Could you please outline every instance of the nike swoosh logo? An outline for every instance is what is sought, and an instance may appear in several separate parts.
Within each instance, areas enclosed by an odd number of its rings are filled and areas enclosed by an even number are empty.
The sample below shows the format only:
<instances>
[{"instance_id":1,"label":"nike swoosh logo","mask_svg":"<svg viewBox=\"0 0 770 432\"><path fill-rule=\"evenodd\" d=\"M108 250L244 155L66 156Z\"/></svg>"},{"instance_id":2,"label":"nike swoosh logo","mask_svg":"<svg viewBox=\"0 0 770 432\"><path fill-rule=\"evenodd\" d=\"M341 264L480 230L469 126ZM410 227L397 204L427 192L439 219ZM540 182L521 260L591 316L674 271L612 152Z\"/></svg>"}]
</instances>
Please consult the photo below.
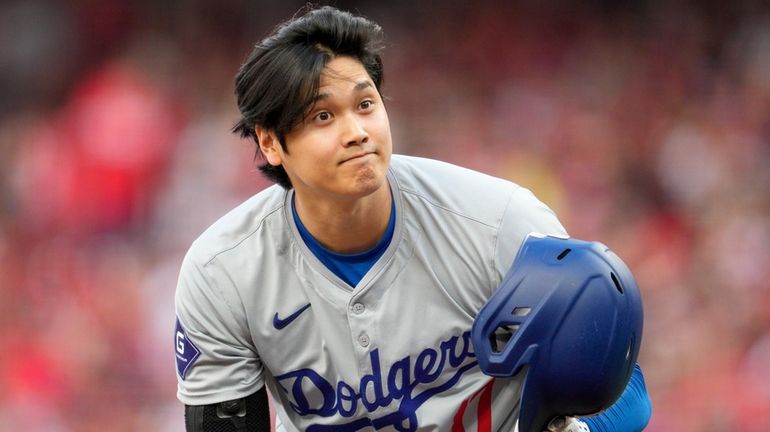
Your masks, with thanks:
<instances>
[{"instance_id":1,"label":"nike swoosh logo","mask_svg":"<svg viewBox=\"0 0 770 432\"><path fill-rule=\"evenodd\" d=\"M297 318L306 310L312 305L309 303L304 306L290 315L285 318L281 319L276 311L273 320L273 324L276 329L281 330L287 326Z\"/></svg>"}]
</instances>

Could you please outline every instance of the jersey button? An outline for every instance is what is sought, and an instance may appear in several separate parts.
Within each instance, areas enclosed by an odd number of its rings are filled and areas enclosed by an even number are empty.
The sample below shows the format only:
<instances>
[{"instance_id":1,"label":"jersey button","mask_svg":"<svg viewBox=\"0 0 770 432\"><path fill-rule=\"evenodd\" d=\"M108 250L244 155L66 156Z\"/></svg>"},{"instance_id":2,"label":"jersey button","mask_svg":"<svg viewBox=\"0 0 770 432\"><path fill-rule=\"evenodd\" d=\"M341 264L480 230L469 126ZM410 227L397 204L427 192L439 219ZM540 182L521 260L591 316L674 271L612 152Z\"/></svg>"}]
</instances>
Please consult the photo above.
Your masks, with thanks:
<instances>
[{"instance_id":1,"label":"jersey button","mask_svg":"<svg viewBox=\"0 0 770 432\"><path fill-rule=\"evenodd\" d=\"M366 347L369 345L370 341L369 336L366 334L361 334L358 339L359 343L362 347Z\"/></svg>"},{"instance_id":2,"label":"jersey button","mask_svg":"<svg viewBox=\"0 0 770 432\"><path fill-rule=\"evenodd\" d=\"M365 307L364 305L360 303L357 303L353 305L352 309L354 313L358 315L359 314L363 313L365 309Z\"/></svg>"}]
</instances>

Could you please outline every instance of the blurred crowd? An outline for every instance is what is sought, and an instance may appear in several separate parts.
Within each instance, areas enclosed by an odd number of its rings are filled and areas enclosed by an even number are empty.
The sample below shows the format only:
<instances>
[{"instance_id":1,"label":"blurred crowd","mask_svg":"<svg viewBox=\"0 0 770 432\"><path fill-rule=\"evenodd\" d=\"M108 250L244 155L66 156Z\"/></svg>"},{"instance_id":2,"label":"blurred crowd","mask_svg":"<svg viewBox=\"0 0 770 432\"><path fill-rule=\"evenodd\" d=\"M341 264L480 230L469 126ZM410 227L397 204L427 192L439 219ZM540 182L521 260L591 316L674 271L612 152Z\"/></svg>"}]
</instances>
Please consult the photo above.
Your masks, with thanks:
<instances>
[{"instance_id":1,"label":"blurred crowd","mask_svg":"<svg viewBox=\"0 0 770 432\"><path fill-rule=\"evenodd\" d=\"M573 237L603 241L624 259L637 277L645 303L645 331L640 359L654 407L648 431L770 431L770 7L764 2L671 1L601 2L396 1L336 1L337 6L360 12L380 23L386 33L385 87L396 152L441 159L503 177L530 188L555 210ZM290 1L235 1L5 0L0 5L0 431L182 431L183 406L177 401L173 355L174 291L181 258L194 238L224 212L270 184L257 173L254 144L229 133L238 116L232 88L233 76L255 42L304 4Z\"/></svg>"}]
</instances>

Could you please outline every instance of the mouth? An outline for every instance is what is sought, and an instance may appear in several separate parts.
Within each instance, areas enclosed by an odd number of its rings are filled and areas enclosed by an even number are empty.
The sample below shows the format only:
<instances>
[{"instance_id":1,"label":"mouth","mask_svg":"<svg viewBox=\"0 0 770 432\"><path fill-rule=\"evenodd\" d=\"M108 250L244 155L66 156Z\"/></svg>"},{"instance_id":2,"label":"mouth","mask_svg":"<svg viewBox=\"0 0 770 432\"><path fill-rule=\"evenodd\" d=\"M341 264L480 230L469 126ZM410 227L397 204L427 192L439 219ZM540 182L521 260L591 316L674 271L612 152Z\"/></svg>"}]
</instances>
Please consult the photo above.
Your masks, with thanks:
<instances>
[{"instance_id":1,"label":"mouth","mask_svg":"<svg viewBox=\"0 0 770 432\"><path fill-rule=\"evenodd\" d=\"M374 152L365 152L363 153L359 153L345 159L340 162L340 164L344 164L349 162L353 162L357 161L362 160L367 157L376 153Z\"/></svg>"}]
</instances>

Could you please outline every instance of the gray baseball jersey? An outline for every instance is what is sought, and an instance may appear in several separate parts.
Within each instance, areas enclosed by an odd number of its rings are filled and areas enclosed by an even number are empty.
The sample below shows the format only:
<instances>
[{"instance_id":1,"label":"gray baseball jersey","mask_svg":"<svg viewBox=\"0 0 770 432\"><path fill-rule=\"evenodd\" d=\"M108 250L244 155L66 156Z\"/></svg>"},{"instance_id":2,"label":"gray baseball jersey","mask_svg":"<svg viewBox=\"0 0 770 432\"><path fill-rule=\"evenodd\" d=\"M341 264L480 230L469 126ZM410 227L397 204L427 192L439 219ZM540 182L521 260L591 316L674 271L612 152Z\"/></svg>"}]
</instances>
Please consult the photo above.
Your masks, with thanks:
<instances>
[{"instance_id":1,"label":"gray baseball jersey","mask_svg":"<svg viewBox=\"0 0 770 432\"><path fill-rule=\"evenodd\" d=\"M566 237L566 233L554 214L529 191L510 182L442 162L394 154L387 178L393 192L396 220L392 241L383 255L353 289L323 265L305 245L294 222L291 209L292 192L275 186L260 192L216 222L195 241L183 261L176 294L176 351L179 400L188 405L210 404L250 395L265 385L276 405L277 414L285 430L330 431L451 431L514 430L521 378L493 379L480 372L468 337L475 315L504 277L526 235L535 232Z\"/></svg>"}]
</instances>

